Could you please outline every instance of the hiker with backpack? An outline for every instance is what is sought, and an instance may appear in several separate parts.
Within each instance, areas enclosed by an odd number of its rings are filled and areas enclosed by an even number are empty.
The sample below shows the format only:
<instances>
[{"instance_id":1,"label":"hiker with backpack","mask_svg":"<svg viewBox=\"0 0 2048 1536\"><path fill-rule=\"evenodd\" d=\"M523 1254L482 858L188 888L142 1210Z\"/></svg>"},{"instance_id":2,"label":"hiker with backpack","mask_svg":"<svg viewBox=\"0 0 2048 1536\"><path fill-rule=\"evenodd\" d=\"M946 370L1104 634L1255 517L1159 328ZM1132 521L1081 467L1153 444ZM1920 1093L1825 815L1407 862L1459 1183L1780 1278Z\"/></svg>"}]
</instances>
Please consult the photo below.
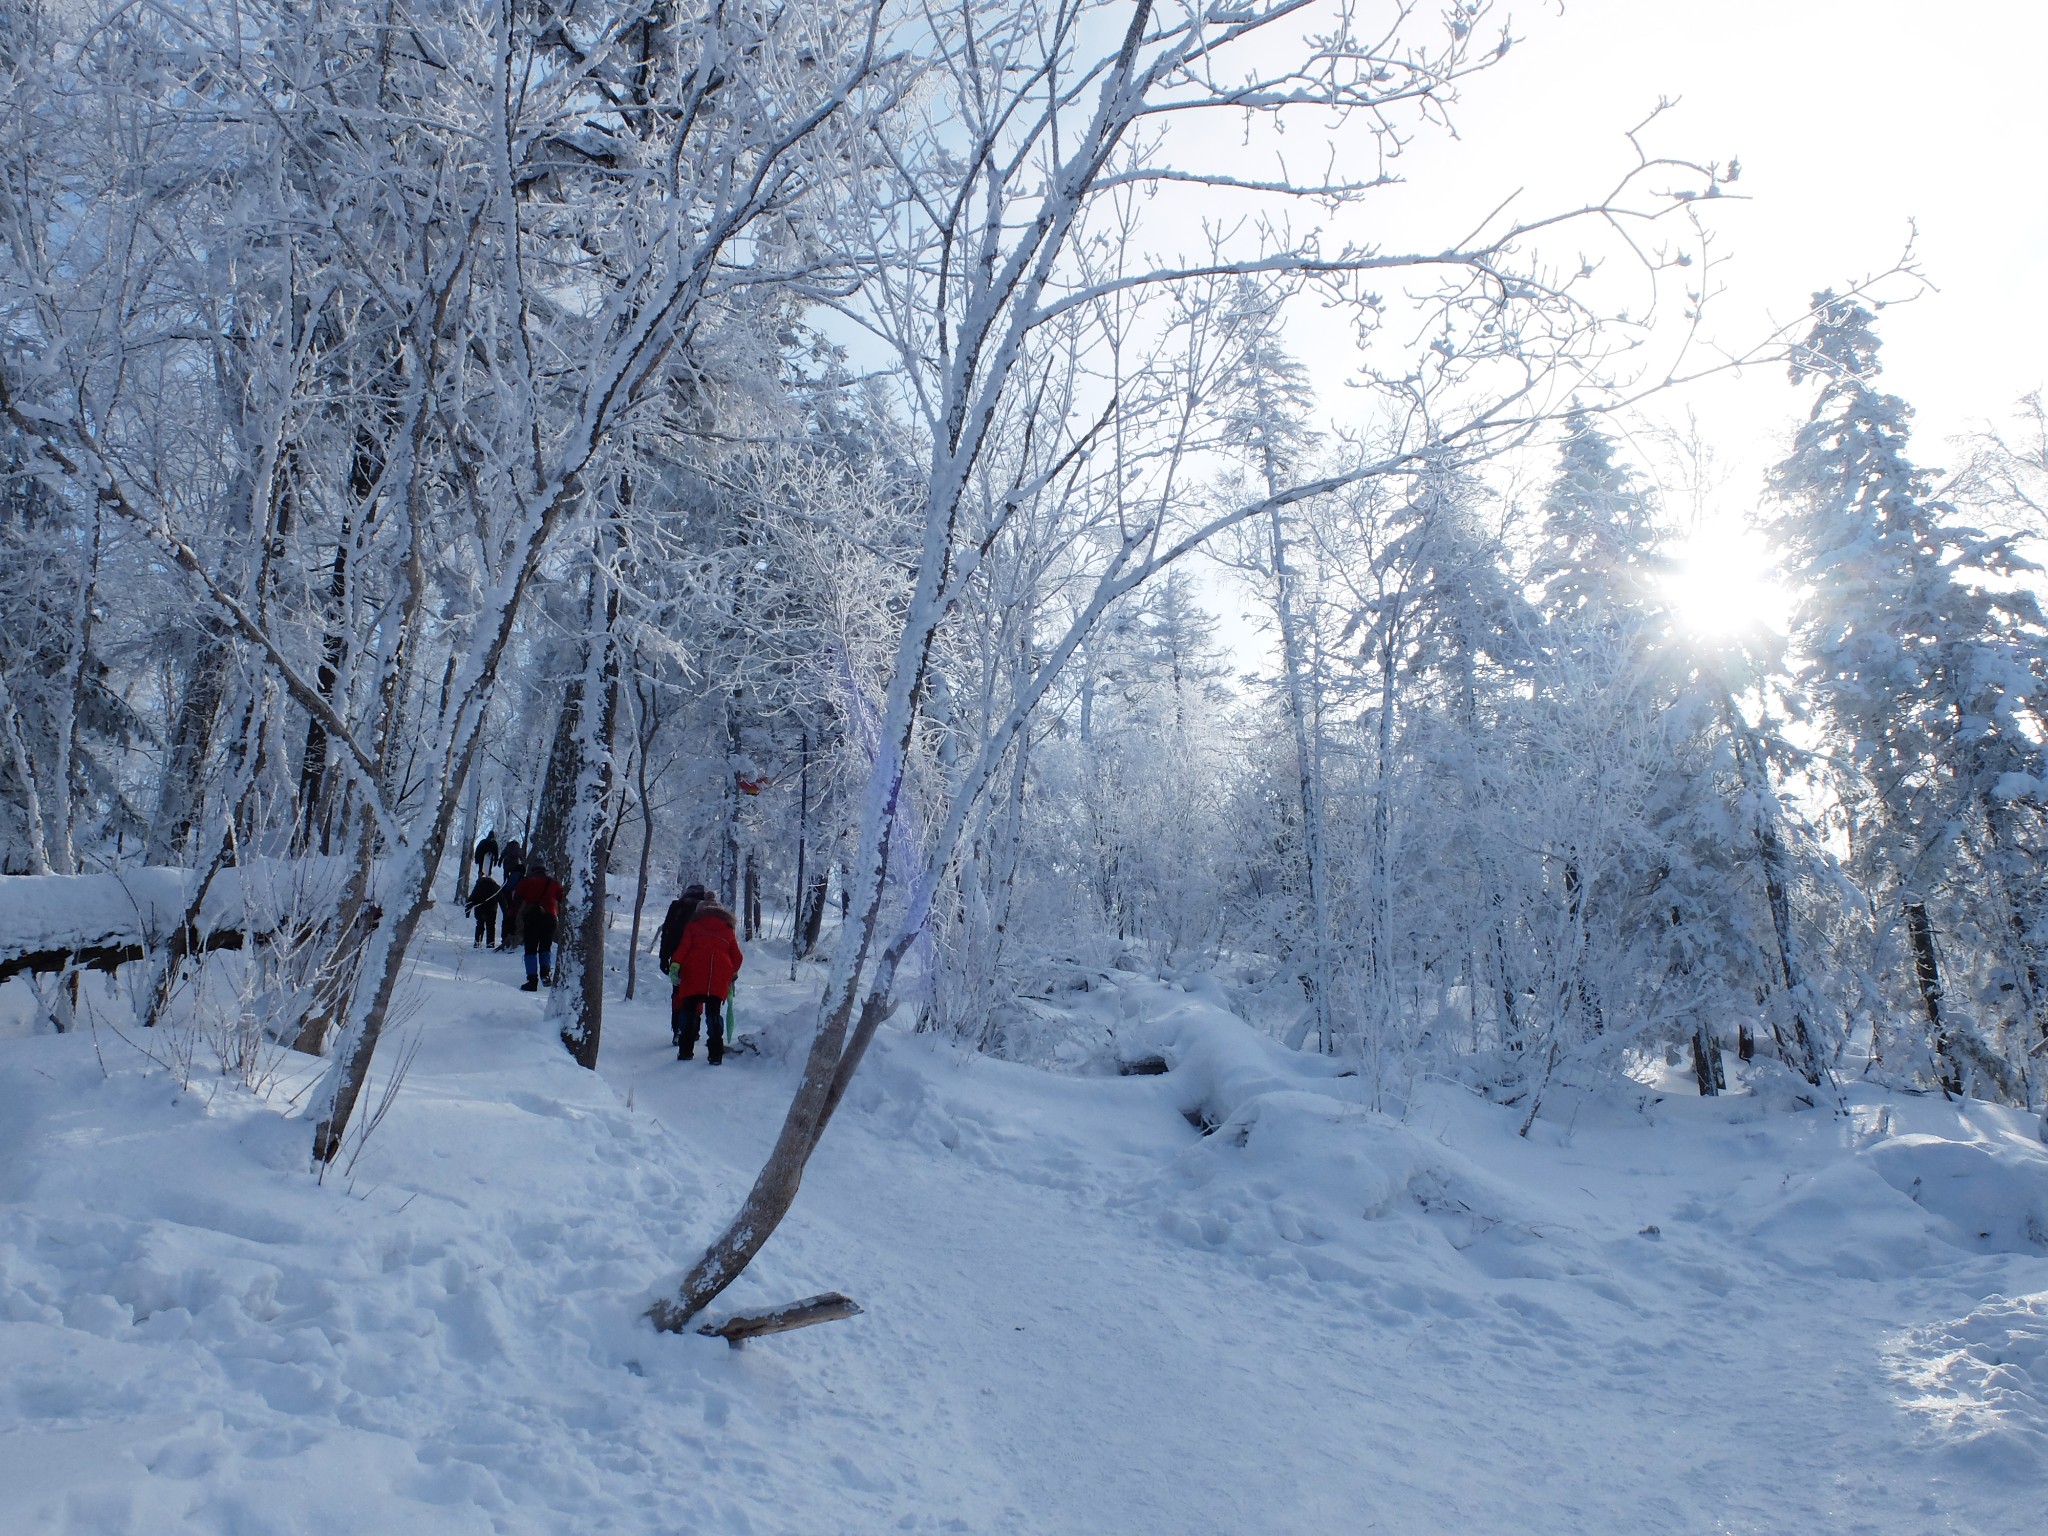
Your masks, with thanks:
<instances>
[{"instance_id":1,"label":"hiker with backpack","mask_svg":"<svg viewBox=\"0 0 2048 1536\"><path fill-rule=\"evenodd\" d=\"M703 884L692 882L669 905L662 921L655 943L655 960L665 975L669 972L672 957L681 939L683 931L700 904L710 893ZM673 994L671 1015L672 1041L680 1047L682 1027L680 994Z\"/></svg>"},{"instance_id":2,"label":"hiker with backpack","mask_svg":"<svg viewBox=\"0 0 2048 1536\"><path fill-rule=\"evenodd\" d=\"M541 984L553 985L553 958L558 929L561 903L566 893L564 887L550 876L544 865L537 859L527 870L513 893L518 906L527 978L519 990L536 991Z\"/></svg>"},{"instance_id":3,"label":"hiker with backpack","mask_svg":"<svg viewBox=\"0 0 2048 1536\"><path fill-rule=\"evenodd\" d=\"M494 829L487 829L473 851L473 859L480 875L488 875L499 859L500 848Z\"/></svg>"},{"instance_id":4,"label":"hiker with backpack","mask_svg":"<svg viewBox=\"0 0 2048 1536\"><path fill-rule=\"evenodd\" d=\"M475 923L474 948L497 948L497 921L502 887L487 873L480 872L464 903L465 911L474 915Z\"/></svg>"},{"instance_id":5,"label":"hiker with backpack","mask_svg":"<svg viewBox=\"0 0 2048 1536\"><path fill-rule=\"evenodd\" d=\"M709 1065L722 1064L725 1042L720 1014L745 959L737 939L735 916L707 892L696 905L668 959L668 971L673 985L672 1022L678 1060L693 1060L700 1024L705 1034Z\"/></svg>"},{"instance_id":6,"label":"hiker with backpack","mask_svg":"<svg viewBox=\"0 0 2048 1536\"><path fill-rule=\"evenodd\" d=\"M516 839L505 844L501 860L504 873L504 882L500 899L500 912L503 936L501 947L510 950L520 937L518 888L527 873L525 854L521 844Z\"/></svg>"}]
</instances>

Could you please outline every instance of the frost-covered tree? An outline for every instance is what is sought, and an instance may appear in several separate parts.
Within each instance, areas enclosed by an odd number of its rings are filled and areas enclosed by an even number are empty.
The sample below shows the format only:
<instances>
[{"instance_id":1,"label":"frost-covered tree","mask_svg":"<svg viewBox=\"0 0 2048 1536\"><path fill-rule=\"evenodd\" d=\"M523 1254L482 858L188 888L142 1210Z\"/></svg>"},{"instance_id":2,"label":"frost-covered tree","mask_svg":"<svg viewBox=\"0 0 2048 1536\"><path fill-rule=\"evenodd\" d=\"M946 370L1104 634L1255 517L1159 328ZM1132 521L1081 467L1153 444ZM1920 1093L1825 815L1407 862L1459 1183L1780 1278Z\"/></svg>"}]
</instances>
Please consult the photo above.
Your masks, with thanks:
<instances>
[{"instance_id":1,"label":"frost-covered tree","mask_svg":"<svg viewBox=\"0 0 2048 1536\"><path fill-rule=\"evenodd\" d=\"M1772 790L1771 753L1736 703L1733 654L1685 632L1671 613L1666 532L1653 494L1597 422L1582 416L1568 421L1558 471L1542 507L1542 542L1530 576L1546 619L1530 719L1553 806L1539 819L1551 870L1552 914L1531 924L1538 970L1547 980L1536 996L1553 1048L1613 1051L1688 1044L1703 1093L1722 1086L1721 1040L1730 1027L1745 1045L1766 1017L1790 1043L1785 1053L1796 1070L1818 1082L1820 1069L1809 1004L1779 1029L1769 1000L1796 986L1787 890L1796 877L1786 853L1798 840Z\"/></svg>"},{"instance_id":2,"label":"frost-covered tree","mask_svg":"<svg viewBox=\"0 0 2048 1536\"><path fill-rule=\"evenodd\" d=\"M1442 1016L1451 984L1463 987L1469 1023L1477 1025L1483 995L1498 1006L1497 1040L1519 1042L1526 1008L1505 903L1503 848L1490 812L1519 776L1502 751L1517 697L1527 683L1537 621L1510 568L1500 506L1489 486L1450 463L1426 461L1395 496L1353 504L1322 532L1321 558L1344 593L1344 651L1357 704L1357 789L1364 840L1356 865L1359 897L1354 928L1368 937L1362 965L1375 1032L1388 1044L1403 1045L1396 1015ZM1431 1000L1415 1005L1432 973L1445 984ZM1432 853L1419 864L1404 851L1424 846Z\"/></svg>"},{"instance_id":3,"label":"frost-covered tree","mask_svg":"<svg viewBox=\"0 0 2048 1536\"><path fill-rule=\"evenodd\" d=\"M621 4L544 15L463 3L410 10L379 2L313 8L237 5L55 13L6 75L10 237L0 258L0 295L12 346L0 369L0 410L36 448L38 469L149 541L187 585L193 650L168 748L174 755L217 738L235 762L248 733L211 729L233 676L255 675L243 698L279 693L314 723L298 782L347 814L338 842L357 864L303 1043L332 1043L334 1065L315 1097L318 1157L338 1151L441 861L529 590L575 546L594 551L616 487L705 337L763 292L812 282L831 262L786 233L806 200L833 194L845 149L824 143L892 95L872 7L724 8L684 18ZM193 818L179 802L204 776L175 761L163 777L156 846L184 848ZM610 646L586 647L585 672L610 677ZM602 776L605 753L593 746L578 782ZM260 741L275 743L278 712L264 705ZM577 796L591 827L603 796Z\"/></svg>"},{"instance_id":4,"label":"frost-covered tree","mask_svg":"<svg viewBox=\"0 0 2048 1536\"><path fill-rule=\"evenodd\" d=\"M2048 627L2031 589L2014 579L2032 572L2010 538L1972 529L1909 456L1911 407L1874 386L1879 367L1873 312L1860 302L1817 294L1813 327L1791 368L1794 381L1819 380L1815 404L1771 482L1782 506L1774 528L1800 592L1794 639L1803 656L1801 680L1837 741L1835 786L1846 812L1854 868L1882 912L1881 945L1911 977L1939 1081L1952 1092L1975 1084L2015 1098L2026 1094L2021 1062L2042 1033L2041 710Z\"/></svg>"},{"instance_id":5,"label":"frost-covered tree","mask_svg":"<svg viewBox=\"0 0 2048 1536\"><path fill-rule=\"evenodd\" d=\"M0 608L9 618L0 638L0 828L0 867L11 873L70 873L100 861L107 841L135 840L148 823L131 799L133 780L122 757L153 737L149 723L124 694L123 684L133 673L134 646L148 630L147 599L155 586L148 571L132 569L129 542L114 536L94 508L79 509L36 476L21 437L11 433L0 457Z\"/></svg>"},{"instance_id":6,"label":"frost-covered tree","mask_svg":"<svg viewBox=\"0 0 2048 1536\"><path fill-rule=\"evenodd\" d=\"M804 1169L875 1033L896 1006L903 963L923 939L974 818L1065 669L1120 599L1226 529L1375 476L1405 473L1423 447L1479 454L1526 429L1531 402L1564 397L1583 374L1597 317L1580 281L1531 270L1530 223L1491 224L1477 238L1410 252L1328 245L1295 223L1298 211L1367 200L1382 182L1372 163L1398 148L1397 120L1444 105L1460 80L1504 52L1479 40L1486 6L1467 3L1427 22L1405 7L1269 5L993 5L966 0L920 14L931 61L911 109L877 127L871 177L854 177L835 245L857 254L863 282L837 309L891 360L889 383L917 442L922 488L910 511L917 557L887 670L852 867L850 916L834 956L799 1092L743 1210L652 1315L661 1328L680 1328L746 1266L795 1199ZM1256 327L1204 294L1247 277L1299 285L1331 301L1359 330L1372 376L1404 425L1325 471L1197 505L1185 494L1242 413ZM950 629L980 617L967 597L1041 563L1049 544L1063 556L1056 610L976 738L927 757ZM1279 149L1288 119L1299 115L1359 136L1329 179L1296 175ZM1653 197L1634 176L1598 206L1607 229L1691 202ZM1225 167L1194 124L1227 119L1256 143ZM1399 333L1430 338L1415 350L1382 333L1388 286L1407 287ZM1645 176L1681 175L1697 198L1719 174L1642 164ZM1163 210L1186 221L1161 255L1150 231ZM1214 219L1222 201L1244 209L1239 220Z\"/></svg>"},{"instance_id":7,"label":"frost-covered tree","mask_svg":"<svg viewBox=\"0 0 2048 1536\"><path fill-rule=\"evenodd\" d=\"M1650 494L1639 473L1618 458L1616 444L1591 414L1576 410L1567 417L1557 470L1540 510L1540 546L1528 576L1545 617L1567 644L1581 635L1639 629L1664 601L1661 586L1670 566L1660 551L1665 538Z\"/></svg>"}]
</instances>

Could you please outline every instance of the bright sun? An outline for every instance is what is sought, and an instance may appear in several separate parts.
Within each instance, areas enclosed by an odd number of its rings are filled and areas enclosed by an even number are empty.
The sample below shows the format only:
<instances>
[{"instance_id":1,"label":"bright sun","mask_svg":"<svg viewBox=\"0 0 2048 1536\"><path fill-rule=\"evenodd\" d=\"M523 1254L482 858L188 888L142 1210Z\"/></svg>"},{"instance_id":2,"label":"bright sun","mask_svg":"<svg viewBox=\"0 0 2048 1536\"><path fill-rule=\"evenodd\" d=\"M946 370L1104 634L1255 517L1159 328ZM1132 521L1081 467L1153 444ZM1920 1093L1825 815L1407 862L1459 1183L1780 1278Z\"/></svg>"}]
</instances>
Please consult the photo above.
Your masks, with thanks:
<instances>
[{"instance_id":1,"label":"bright sun","mask_svg":"<svg viewBox=\"0 0 2048 1536\"><path fill-rule=\"evenodd\" d=\"M1793 605L1762 535L1748 528L1725 526L1698 530L1679 546L1668 587L1680 620L1689 631L1704 637L1727 637L1767 630L1783 634Z\"/></svg>"}]
</instances>

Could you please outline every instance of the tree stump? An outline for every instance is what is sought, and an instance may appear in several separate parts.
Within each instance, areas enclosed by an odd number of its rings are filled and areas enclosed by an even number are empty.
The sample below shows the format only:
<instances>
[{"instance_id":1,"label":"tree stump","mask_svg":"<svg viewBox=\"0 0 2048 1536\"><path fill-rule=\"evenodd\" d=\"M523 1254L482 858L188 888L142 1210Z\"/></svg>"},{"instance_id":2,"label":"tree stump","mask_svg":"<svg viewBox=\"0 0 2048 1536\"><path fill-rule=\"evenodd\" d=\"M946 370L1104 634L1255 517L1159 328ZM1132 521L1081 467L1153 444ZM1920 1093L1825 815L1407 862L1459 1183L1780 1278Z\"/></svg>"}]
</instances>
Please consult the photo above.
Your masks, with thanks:
<instances>
[{"instance_id":1,"label":"tree stump","mask_svg":"<svg viewBox=\"0 0 2048 1536\"><path fill-rule=\"evenodd\" d=\"M821 1323L860 1315L864 1309L849 1298L837 1292L828 1292L764 1311L737 1313L719 1323L702 1325L696 1331L704 1336L724 1337L733 1349L741 1348L748 1339L788 1331Z\"/></svg>"}]
</instances>

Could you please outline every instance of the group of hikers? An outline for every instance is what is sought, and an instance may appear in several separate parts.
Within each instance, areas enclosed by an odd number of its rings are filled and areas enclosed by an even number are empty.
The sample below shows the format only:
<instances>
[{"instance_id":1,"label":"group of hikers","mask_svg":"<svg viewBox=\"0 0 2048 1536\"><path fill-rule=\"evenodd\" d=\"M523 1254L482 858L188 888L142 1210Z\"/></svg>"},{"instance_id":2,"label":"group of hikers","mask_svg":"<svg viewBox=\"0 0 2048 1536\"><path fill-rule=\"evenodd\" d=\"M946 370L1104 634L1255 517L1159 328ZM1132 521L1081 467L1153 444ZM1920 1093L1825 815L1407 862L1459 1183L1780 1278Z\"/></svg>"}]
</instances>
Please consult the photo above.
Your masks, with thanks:
<instances>
[{"instance_id":1,"label":"group of hikers","mask_svg":"<svg viewBox=\"0 0 2048 1536\"><path fill-rule=\"evenodd\" d=\"M487 831L474 850L477 878L463 904L475 918L474 948L511 949L517 940L524 950L526 978L520 990L535 991L542 985L552 985L554 952L565 888L555 880L540 859L529 863L524 849L517 840L508 841L501 850L493 830ZM503 882L491 877L493 867L503 870Z\"/></svg>"},{"instance_id":2,"label":"group of hikers","mask_svg":"<svg viewBox=\"0 0 2048 1536\"><path fill-rule=\"evenodd\" d=\"M705 1037L708 1064L721 1065L725 1053L727 1021L721 1018L745 958L738 942L736 917L704 885L692 883L669 905L654 950L671 984L671 1029L678 1060L693 1060L700 1033ZM553 959L565 889L537 858L530 862L516 839L501 847L490 829L474 848L477 877L463 904L476 923L474 948L511 949L517 936L524 953L526 979L520 990L533 991L554 981ZM502 870L503 880L493 879L492 869Z\"/></svg>"}]
</instances>

